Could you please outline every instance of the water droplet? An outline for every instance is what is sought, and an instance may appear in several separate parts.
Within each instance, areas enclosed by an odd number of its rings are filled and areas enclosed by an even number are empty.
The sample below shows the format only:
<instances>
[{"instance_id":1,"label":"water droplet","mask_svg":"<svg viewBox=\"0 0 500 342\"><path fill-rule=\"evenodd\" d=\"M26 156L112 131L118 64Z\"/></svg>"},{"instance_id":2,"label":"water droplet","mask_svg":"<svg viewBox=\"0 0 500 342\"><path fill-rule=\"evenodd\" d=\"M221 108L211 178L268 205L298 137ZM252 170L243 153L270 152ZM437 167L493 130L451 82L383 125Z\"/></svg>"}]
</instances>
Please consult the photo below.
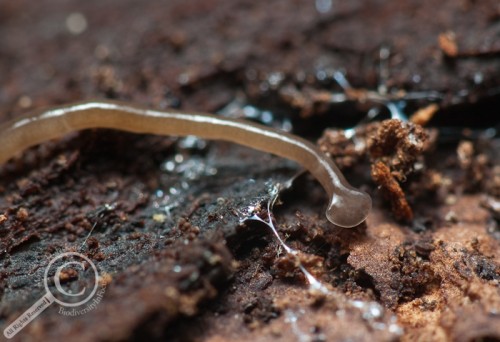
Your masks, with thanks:
<instances>
[{"instance_id":1,"label":"water droplet","mask_svg":"<svg viewBox=\"0 0 500 342\"><path fill-rule=\"evenodd\" d=\"M274 88L278 87L284 79L284 74L280 72L273 72L269 75L268 80L269 84Z\"/></svg>"},{"instance_id":2,"label":"water droplet","mask_svg":"<svg viewBox=\"0 0 500 342\"><path fill-rule=\"evenodd\" d=\"M266 124L270 124L272 123L274 119L273 114L269 111L263 111L261 117L262 122Z\"/></svg>"},{"instance_id":3,"label":"water droplet","mask_svg":"<svg viewBox=\"0 0 500 342\"><path fill-rule=\"evenodd\" d=\"M315 3L316 10L320 13L326 13L330 11L332 7L332 0L316 0Z\"/></svg>"},{"instance_id":4,"label":"water droplet","mask_svg":"<svg viewBox=\"0 0 500 342\"><path fill-rule=\"evenodd\" d=\"M187 73L183 73L178 76L178 83L181 85L185 85L189 83L190 78L188 74Z\"/></svg>"},{"instance_id":5,"label":"water droplet","mask_svg":"<svg viewBox=\"0 0 500 342\"><path fill-rule=\"evenodd\" d=\"M483 74L480 72L476 72L474 75L473 80L474 78L474 83L477 85L481 84L483 82L484 78Z\"/></svg>"},{"instance_id":6,"label":"water droplet","mask_svg":"<svg viewBox=\"0 0 500 342\"><path fill-rule=\"evenodd\" d=\"M202 150L206 148L207 142L203 139L201 139L195 136L188 136L178 141L179 148L180 147L184 149L197 149Z\"/></svg>"},{"instance_id":7,"label":"water droplet","mask_svg":"<svg viewBox=\"0 0 500 342\"><path fill-rule=\"evenodd\" d=\"M76 12L67 16L66 21L66 27L69 32L74 35L78 35L84 32L87 28L87 19L82 13Z\"/></svg>"},{"instance_id":8,"label":"water droplet","mask_svg":"<svg viewBox=\"0 0 500 342\"><path fill-rule=\"evenodd\" d=\"M164 168L166 171L170 171L170 172L174 171L175 167L175 163L172 161L166 161L168 162L164 163Z\"/></svg>"},{"instance_id":9,"label":"water droplet","mask_svg":"<svg viewBox=\"0 0 500 342\"><path fill-rule=\"evenodd\" d=\"M184 160L184 158L182 154L176 154L174 158L175 162L178 163L182 163Z\"/></svg>"},{"instance_id":10,"label":"water droplet","mask_svg":"<svg viewBox=\"0 0 500 342\"><path fill-rule=\"evenodd\" d=\"M245 117L250 118L256 118L257 116L258 110L253 106L247 105L243 107L243 110Z\"/></svg>"},{"instance_id":11,"label":"water droplet","mask_svg":"<svg viewBox=\"0 0 500 342\"><path fill-rule=\"evenodd\" d=\"M316 73L316 77L319 81L323 81L327 78L327 74L325 70L318 70Z\"/></svg>"}]
</instances>

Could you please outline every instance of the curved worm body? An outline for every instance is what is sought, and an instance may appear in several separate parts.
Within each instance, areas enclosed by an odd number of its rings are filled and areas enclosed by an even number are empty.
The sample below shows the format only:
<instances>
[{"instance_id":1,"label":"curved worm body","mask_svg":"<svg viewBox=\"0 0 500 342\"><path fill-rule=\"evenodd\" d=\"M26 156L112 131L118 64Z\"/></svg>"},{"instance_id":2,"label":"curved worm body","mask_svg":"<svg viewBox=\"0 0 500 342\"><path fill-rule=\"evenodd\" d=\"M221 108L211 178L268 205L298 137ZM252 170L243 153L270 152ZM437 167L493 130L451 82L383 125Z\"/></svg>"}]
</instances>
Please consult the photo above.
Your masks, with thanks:
<instances>
[{"instance_id":1,"label":"curved worm body","mask_svg":"<svg viewBox=\"0 0 500 342\"><path fill-rule=\"evenodd\" d=\"M365 220L371 208L371 199L369 195L350 186L332 160L311 143L301 138L288 133L242 120L231 119L208 114L194 113L186 113L170 110L151 110L116 101L89 101L38 111L13 120L0 126L0 163L4 162L19 152L29 147L74 131L91 128L106 128L138 133L181 136L194 135L204 139L225 140L290 159L302 165L319 181L329 195L330 199L326 214L329 221L336 225L347 228L356 226Z\"/></svg>"}]
</instances>

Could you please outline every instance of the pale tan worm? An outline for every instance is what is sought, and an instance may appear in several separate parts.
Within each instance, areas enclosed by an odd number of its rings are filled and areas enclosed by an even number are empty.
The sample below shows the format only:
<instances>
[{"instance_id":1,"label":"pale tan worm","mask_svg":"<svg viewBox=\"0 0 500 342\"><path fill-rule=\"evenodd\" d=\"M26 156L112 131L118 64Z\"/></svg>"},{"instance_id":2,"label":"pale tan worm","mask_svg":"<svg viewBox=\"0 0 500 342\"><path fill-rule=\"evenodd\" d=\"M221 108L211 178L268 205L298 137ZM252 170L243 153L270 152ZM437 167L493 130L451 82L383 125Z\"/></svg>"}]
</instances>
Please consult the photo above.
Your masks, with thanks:
<instances>
[{"instance_id":1,"label":"pale tan worm","mask_svg":"<svg viewBox=\"0 0 500 342\"><path fill-rule=\"evenodd\" d=\"M329 195L330 201L326 213L328 220L336 225L347 228L356 226L365 220L371 208L372 203L369 195L352 187L346 180L331 158L322 153L316 146L306 140L291 134L271 128L246 121L227 118L209 114L184 112L172 110L150 110L124 102L99 100L72 104L37 111L15 119L0 126L0 163L4 162L16 154L29 147L74 131L91 128L105 128L116 129L130 132L180 136L194 135L204 139L225 140L277 155L297 162L309 171L320 183Z\"/></svg>"}]
</instances>

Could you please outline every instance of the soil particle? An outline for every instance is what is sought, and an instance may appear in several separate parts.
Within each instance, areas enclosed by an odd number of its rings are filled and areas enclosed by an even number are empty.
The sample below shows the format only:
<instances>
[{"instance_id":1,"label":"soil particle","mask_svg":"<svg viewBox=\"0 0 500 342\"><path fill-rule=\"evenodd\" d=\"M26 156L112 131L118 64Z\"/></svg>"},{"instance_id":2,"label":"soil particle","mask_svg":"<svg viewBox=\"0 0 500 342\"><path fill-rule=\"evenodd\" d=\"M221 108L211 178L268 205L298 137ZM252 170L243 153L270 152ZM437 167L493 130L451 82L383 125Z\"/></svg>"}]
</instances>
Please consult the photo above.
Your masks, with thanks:
<instances>
[{"instance_id":1,"label":"soil particle","mask_svg":"<svg viewBox=\"0 0 500 342\"><path fill-rule=\"evenodd\" d=\"M429 191L437 189L440 184L439 174L427 169L425 165L425 154L435 148L437 135L435 130L426 130L420 125L395 119L392 119L355 128L353 137L347 137L345 131L333 129L326 130L318 142L321 149L335 160L341 168L349 168L366 160L370 160L371 166L371 177L374 183L378 185L383 195L391 204L392 212L396 219L405 222L411 222L414 216L413 211L407 199L405 192L402 187L409 177L422 170L426 170L426 175L419 177L421 185L425 183L423 187Z\"/></svg>"}]
</instances>

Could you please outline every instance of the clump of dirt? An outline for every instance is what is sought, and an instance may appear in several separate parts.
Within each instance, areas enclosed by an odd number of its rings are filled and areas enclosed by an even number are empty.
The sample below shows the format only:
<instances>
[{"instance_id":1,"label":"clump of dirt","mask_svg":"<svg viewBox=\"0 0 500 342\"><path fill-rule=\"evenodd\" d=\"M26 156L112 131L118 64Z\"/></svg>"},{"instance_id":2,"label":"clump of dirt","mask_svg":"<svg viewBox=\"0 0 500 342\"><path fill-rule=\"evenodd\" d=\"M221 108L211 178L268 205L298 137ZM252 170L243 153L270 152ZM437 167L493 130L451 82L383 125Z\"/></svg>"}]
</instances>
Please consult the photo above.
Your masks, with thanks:
<instances>
[{"instance_id":1,"label":"clump of dirt","mask_svg":"<svg viewBox=\"0 0 500 342\"><path fill-rule=\"evenodd\" d=\"M394 297L389 297L384 301L394 308L398 303L402 303L410 301L420 297L431 290L430 288L439 286L440 280L434 273L429 261L429 256L433 249L432 241L424 240L413 243L405 243L396 247L391 258L391 271L393 274L391 282L391 289L395 291Z\"/></svg>"},{"instance_id":2,"label":"clump of dirt","mask_svg":"<svg viewBox=\"0 0 500 342\"><path fill-rule=\"evenodd\" d=\"M409 177L426 169L425 154L435 148L437 134L435 130L425 129L420 125L395 119L378 122L354 128L354 135L347 137L346 131L331 129L325 131L318 142L321 149L332 157L343 170L364 161L369 160L371 165L371 178L381 191L383 195L391 204L392 212L396 219L409 223L414 217L413 211L406 197L403 185Z\"/></svg>"},{"instance_id":3,"label":"clump of dirt","mask_svg":"<svg viewBox=\"0 0 500 342\"><path fill-rule=\"evenodd\" d=\"M463 191L470 192L476 192L484 189L490 194L496 197L500 197L498 191L500 187L498 178L493 175L495 171L490 158L487 153L481 152L481 143L476 144L472 141L462 140L457 147L457 155L458 163L463 172L461 182Z\"/></svg>"}]
</instances>

